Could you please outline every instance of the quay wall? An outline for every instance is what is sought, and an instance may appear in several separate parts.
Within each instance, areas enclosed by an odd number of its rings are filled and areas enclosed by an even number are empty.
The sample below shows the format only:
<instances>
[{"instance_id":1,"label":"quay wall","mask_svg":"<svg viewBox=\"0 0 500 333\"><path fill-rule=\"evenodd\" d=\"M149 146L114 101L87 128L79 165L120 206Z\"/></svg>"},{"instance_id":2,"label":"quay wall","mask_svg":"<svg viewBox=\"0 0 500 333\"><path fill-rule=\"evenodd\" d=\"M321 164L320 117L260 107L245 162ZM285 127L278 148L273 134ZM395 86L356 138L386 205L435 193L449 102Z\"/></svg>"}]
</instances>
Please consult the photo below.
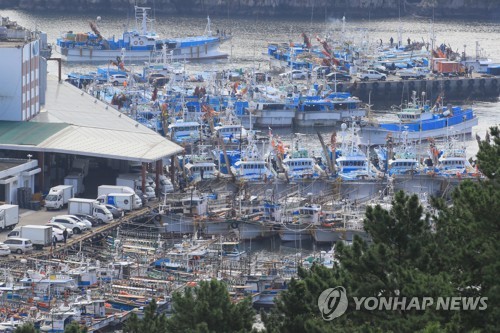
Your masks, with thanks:
<instances>
[{"instance_id":1,"label":"quay wall","mask_svg":"<svg viewBox=\"0 0 500 333\"><path fill-rule=\"evenodd\" d=\"M425 91L426 98L431 101L436 99L442 92L446 99L460 100L473 99L483 99L498 98L500 94L500 77L486 77L464 78L449 78L414 80L375 81L348 83L337 83L337 91L348 92L358 97L365 102L374 101L400 102L403 100L409 100L412 94L412 91L416 91L419 98Z\"/></svg>"},{"instance_id":2,"label":"quay wall","mask_svg":"<svg viewBox=\"0 0 500 333\"><path fill-rule=\"evenodd\" d=\"M155 7L156 14L220 15L229 17L240 16L278 17L289 16L323 19L327 17L339 17L343 15L350 17L367 17L369 11L371 17L397 17L401 12L401 15L416 15L442 17L467 17L496 18L500 9L500 2L496 0L402 0L307 0L167 0L138 0L137 5ZM2 0L0 4L0 9L45 10L67 12L87 11L118 12L126 13L130 11L134 2L129 0L78 0L74 1L60 0Z\"/></svg>"}]
</instances>

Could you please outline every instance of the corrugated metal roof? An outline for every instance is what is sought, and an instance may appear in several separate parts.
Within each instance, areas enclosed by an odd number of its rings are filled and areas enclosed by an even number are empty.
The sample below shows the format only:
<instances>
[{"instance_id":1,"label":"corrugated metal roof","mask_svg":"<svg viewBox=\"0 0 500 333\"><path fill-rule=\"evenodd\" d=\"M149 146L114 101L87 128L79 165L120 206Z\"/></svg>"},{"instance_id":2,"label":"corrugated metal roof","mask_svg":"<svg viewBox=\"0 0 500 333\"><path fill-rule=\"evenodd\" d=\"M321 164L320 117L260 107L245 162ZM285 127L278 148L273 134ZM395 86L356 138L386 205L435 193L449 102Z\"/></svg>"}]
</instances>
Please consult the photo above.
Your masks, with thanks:
<instances>
[{"instance_id":1,"label":"corrugated metal roof","mask_svg":"<svg viewBox=\"0 0 500 333\"><path fill-rule=\"evenodd\" d=\"M64 128L41 142L37 143L37 150L65 153L70 153L117 159L132 160L143 162L152 162L182 152L183 148L111 107L76 88L68 83L58 83L56 77L48 76L47 83L46 102L44 110L31 121L42 124L53 123L61 123L66 124Z\"/></svg>"},{"instance_id":2,"label":"corrugated metal roof","mask_svg":"<svg viewBox=\"0 0 500 333\"><path fill-rule=\"evenodd\" d=\"M0 121L0 144L23 145L37 145L64 128L68 126L66 123L35 123L29 122L7 121Z\"/></svg>"}]
</instances>

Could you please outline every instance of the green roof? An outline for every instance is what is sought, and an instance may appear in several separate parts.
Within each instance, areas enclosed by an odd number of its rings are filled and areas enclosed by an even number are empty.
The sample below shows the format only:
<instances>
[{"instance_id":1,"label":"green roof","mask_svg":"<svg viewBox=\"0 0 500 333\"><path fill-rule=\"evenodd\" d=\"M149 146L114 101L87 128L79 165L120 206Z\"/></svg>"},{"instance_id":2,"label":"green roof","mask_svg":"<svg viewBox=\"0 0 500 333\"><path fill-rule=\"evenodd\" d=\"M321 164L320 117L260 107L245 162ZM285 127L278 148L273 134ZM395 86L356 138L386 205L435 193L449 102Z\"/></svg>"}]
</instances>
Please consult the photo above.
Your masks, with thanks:
<instances>
[{"instance_id":1,"label":"green roof","mask_svg":"<svg viewBox=\"0 0 500 333\"><path fill-rule=\"evenodd\" d=\"M37 145L69 125L65 123L43 123L35 122L13 121L0 121L0 144L27 145Z\"/></svg>"}]
</instances>

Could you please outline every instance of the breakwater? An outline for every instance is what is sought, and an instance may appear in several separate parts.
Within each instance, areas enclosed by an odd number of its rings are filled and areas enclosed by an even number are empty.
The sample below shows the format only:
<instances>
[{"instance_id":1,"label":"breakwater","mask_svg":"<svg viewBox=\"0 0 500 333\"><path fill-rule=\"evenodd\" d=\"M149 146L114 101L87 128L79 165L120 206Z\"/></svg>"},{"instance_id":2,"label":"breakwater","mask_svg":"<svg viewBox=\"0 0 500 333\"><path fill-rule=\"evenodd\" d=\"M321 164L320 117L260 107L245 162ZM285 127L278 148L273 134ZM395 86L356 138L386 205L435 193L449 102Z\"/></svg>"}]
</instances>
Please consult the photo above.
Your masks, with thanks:
<instances>
[{"instance_id":1,"label":"breakwater","mask_svg":"<svg viewBox=\"0 0 500 333\"><path fill-rule=\"evenodd\" d=\"M337 83L337 91L347 91L358 97L365 102L372 101L380 101L395 102L403 100L408 100L412 93L415 90L420 97L423 91L430 100L434 100L442 93L449 99L458 100L490 98L497 98L500 94L500 78L496 77L485 77L461 78L450 78L411 80L385 81L373 81L349 83Z\"/></svg>"},{"instance_id":2,"label":"breakwater","mask_svg":"<svg viewBox=\"0 0 500 333\"><path fill-rule=\"evenodd\" d=\"M309 0L169 0L139 0L136 5L154 7L157 14L220 15L229 17L238 16L280 17L293 16L308 18L324 19L328 17L338 17L345 15L352 17L396 17L400 15L415 15L441 17L478 17L496 19L500 10L500 2L489 0L479 0L475 1L463 0L441 0L437 2L433 0ZM5 0L0 2L0 9L47 10L51 11L70 12L80 11L127 12L131 11L131 0L80 0L76 1L50 0Z\"/></svg>"}]
</instances>

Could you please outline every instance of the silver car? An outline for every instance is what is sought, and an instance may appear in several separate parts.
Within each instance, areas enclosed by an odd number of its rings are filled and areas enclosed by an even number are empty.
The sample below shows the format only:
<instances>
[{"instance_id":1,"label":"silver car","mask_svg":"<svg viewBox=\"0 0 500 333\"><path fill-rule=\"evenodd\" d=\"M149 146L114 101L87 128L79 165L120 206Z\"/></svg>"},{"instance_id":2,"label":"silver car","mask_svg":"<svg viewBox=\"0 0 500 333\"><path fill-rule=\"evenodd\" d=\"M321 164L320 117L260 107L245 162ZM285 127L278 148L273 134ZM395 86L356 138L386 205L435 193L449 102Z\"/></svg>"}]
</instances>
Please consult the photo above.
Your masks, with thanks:
<instances>
[{"instance_id":1,"label":"silver car","mask_svg":"<svg viewBox=\"0 0 500 333\"><path fill-rule=\"evenodd\" d=\"M31 240L23 238L12 237L5 240L3 243L9 247L12 253L13 252L18 253L18 254L29 253L33 251L33 245L31 241Z\"/></svg>"}]
</instances>

